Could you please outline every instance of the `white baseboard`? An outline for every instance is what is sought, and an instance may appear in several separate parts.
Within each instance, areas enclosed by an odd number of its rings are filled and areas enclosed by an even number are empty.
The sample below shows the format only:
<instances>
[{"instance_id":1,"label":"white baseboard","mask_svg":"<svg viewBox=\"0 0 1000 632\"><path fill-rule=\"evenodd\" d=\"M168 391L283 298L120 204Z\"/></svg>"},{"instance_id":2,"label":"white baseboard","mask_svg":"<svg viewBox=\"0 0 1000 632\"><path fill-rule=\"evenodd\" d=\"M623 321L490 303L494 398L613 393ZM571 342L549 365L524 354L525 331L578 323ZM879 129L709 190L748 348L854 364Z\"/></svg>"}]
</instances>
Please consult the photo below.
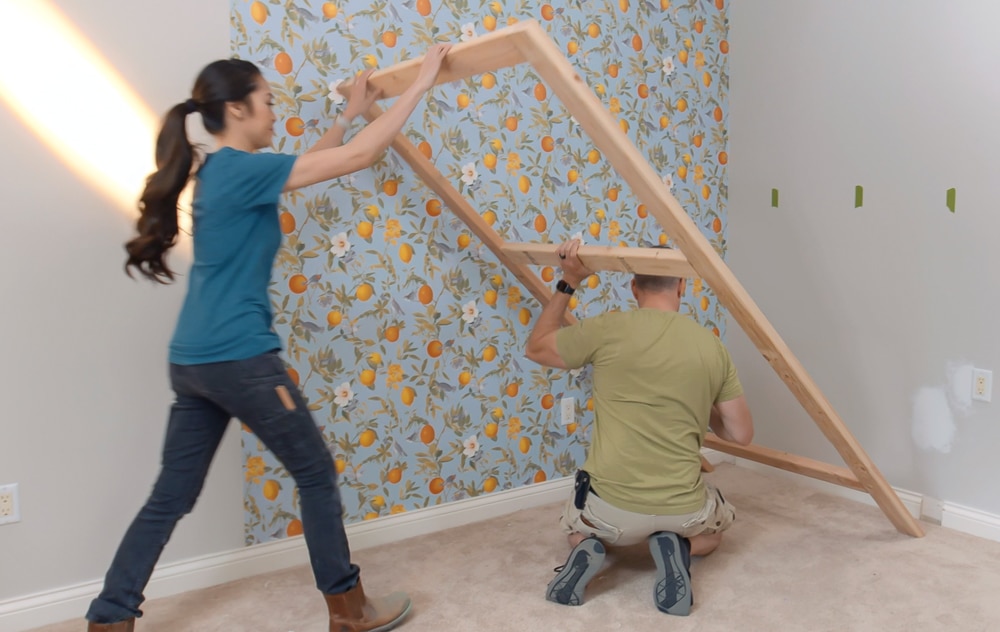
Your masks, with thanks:
<instances>
[{"instance_id":1,"label":"white baseboard","mask_svg":"<svg viewBox=\"0 0 1000 632\"><path fill-rule=\"evenodd\" d=\"M573 483L572 478L561 478L537 484L353 524L346 527L352 550L360 550L497 517L528 508L564 501ZM308 563L304 539L299 536L245 548L193 558L157 567L144 594L147 599L160 598ZM82 618L90 602L103 586L100 579L63 588L0 601L0 632L18 632L74 618Z\"/></svg>"},{"instance_id":2,"label":"white baseboard","mask_svg":"<svg viewBox=\"0 0 1000 632\"><path fill-rule=\"evenodd\" d=\"M945 527L994 541L1000 541L1000 516L984 512L952 503L944 502L942 508L941 524Z\"/></svg>"}]
</instances>

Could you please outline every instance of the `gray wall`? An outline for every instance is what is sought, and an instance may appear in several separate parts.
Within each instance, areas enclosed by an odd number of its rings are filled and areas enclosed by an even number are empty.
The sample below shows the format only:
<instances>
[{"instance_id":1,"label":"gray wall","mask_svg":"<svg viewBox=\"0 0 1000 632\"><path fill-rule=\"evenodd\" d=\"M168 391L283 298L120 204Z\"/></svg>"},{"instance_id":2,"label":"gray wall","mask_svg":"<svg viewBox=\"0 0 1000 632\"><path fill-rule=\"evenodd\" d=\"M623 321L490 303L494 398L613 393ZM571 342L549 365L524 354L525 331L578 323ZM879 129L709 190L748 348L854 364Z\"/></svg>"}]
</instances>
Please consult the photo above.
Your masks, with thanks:
<instances>
[{"instance_id":1,"label":"gray wall","mask_svg":"<svg viewBox=\"0 0 1000 632\"><path fill-rule=\"evenodd\" d=\"M134 210L120 208L75 174L0 101L0 184L4 230L0 231L0 297L0 343L4 360L0 366L0 484L20 483L22 523L0 526L0 600L101 578L118 542L154 481L170 398L166 372L166 348L183 292L183 284L164 289L129 280L122 272L123 243L132 230ZM109 0L61 0L55 3L158 115L186 96L201 65L229 54L228 1L178 0L168 4ZM233 425L217 458L201 501L167 548L162 561L173 561L242 546L242 490L238 425ZM23 63L35 63L42 81L60 83L60 62L20 50ZM68 117L95 94L63 94L63 107ZM98 116L85 124L104 127L109 145L119 143L114 122ZM187 267L183 257L174 260L182 271Z\"/></svg>"},{"instance_id":2,"label":"gray wall","mask_svg":"<svg viewBox=\"0 0 1000 632\"><path fill-rule=\"evenodd\" d=\"M893 485L1000 515L1000 462L991 457L1000 441L997 405L971 401L971 366L1000 371L996 316L1000 303L997 200L1000 132L1000 39L995 38L1000 6L978 1L853 0L831 3L784 0L732 2L732 45L729 264ZM841 464L840 459L732 320L728 338L758 424L758 443ZM956 214L945 208L946 189L957 188ZM854 209L854 185L864 185L864 206ZM780 189L780 208L770 208L770 189Z\"/></svg>"}]
</instances>

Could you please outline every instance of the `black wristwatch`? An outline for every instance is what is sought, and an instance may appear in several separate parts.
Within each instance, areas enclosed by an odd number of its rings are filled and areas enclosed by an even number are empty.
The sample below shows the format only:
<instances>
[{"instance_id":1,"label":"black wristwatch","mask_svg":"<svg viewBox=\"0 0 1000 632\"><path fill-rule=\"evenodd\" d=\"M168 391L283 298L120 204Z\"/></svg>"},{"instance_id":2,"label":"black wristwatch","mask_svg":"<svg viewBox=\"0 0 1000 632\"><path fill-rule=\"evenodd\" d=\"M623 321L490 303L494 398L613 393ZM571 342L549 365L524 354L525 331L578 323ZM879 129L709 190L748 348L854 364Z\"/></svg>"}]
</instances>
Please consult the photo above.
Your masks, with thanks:
<instances>
[{"instance_id":1,"label":"black wristwatch","mask_svg":"<svg viewBox=\"0 0 1000 632\"><path fill-rule=\"evenodd\" d=\"M556 290L571 296L575 293L575 289L571 286L562 278L556 285Z\"/></svg>"}]
</instances>

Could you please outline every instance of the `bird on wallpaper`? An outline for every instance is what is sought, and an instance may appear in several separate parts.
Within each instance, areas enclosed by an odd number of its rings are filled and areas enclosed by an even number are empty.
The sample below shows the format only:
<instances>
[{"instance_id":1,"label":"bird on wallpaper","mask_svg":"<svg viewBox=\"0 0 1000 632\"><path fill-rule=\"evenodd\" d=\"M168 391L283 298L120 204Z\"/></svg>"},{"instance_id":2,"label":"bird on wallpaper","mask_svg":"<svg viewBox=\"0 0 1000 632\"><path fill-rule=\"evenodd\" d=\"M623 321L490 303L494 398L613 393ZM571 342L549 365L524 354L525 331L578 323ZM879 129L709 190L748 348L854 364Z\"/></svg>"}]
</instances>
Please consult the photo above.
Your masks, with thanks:
<instances>
[{"instance_id":1,"label":"bird on wallpaper","mask_svg":"<svg viewBox=\"0 0 1000 632\"><path fill-rule=\"evenodd\" d=\"M436 97L431 92L431 96L428 97L428 100L443 111L447 112L451 112L455 109L448 102Z\"/></svg>"},{"instance_id":2,"label":"bird on wallpaper","mask_svg":"<svg viewBox=\"0 0 1000 632\"><path fill-rule=\"evenodd\" d=\"M314 22L318 21L318 17L311 13L307 8L296 5L291 5L287 10L288 15L293 19L296 19L296 14L304 20L310 22Z\"/></svg>"},{"instance_id":3,"label":"bird on wallpaper","mask_svg":"<svg viewBox=\"0 0 1000 632\"><path fill-rule=\"evenodd\" d=\"M387 6L387 9L390 16L391 21L397 24L402 23L402 19L400 15L396 10L394 4L390 2Z\"/></svg>"}]
</instances>

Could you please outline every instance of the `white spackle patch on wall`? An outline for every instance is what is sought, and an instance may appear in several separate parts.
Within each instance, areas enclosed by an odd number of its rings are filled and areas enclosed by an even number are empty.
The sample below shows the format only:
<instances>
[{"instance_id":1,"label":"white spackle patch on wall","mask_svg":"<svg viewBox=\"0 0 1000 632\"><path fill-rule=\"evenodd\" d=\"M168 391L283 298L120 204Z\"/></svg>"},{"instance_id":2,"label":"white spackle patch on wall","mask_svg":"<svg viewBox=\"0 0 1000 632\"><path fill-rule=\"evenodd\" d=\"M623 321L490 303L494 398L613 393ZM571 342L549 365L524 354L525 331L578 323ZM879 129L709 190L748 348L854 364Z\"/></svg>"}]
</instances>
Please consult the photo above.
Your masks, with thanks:
<instances>
[{"instance_id":1,"label":"white spackle patch on wall","mask_svg":"<svg viewBox=\"0 0 1000 632\"><path fill-rule=\"evenodd\" d=\"M956 414L967 415L971 413L973 408L972 393L973 373L974 367L970 364L947 363L946 372L948 387L948 397L949 403Z\"/></svg>"},{"instance_id":2,"label":"white spackle patch on wall","mask_svg":"<svg viewBox=\"0 0 1000 632\"><path fill-rule=\"evenodd\" d=\"M924 387L917 392L914 402L912 436L917 446L923 450L934 450L944 453L950 452L956 431L956 426L948 400L948 395L943 387Z\"/></svg>"}]
</instances>

